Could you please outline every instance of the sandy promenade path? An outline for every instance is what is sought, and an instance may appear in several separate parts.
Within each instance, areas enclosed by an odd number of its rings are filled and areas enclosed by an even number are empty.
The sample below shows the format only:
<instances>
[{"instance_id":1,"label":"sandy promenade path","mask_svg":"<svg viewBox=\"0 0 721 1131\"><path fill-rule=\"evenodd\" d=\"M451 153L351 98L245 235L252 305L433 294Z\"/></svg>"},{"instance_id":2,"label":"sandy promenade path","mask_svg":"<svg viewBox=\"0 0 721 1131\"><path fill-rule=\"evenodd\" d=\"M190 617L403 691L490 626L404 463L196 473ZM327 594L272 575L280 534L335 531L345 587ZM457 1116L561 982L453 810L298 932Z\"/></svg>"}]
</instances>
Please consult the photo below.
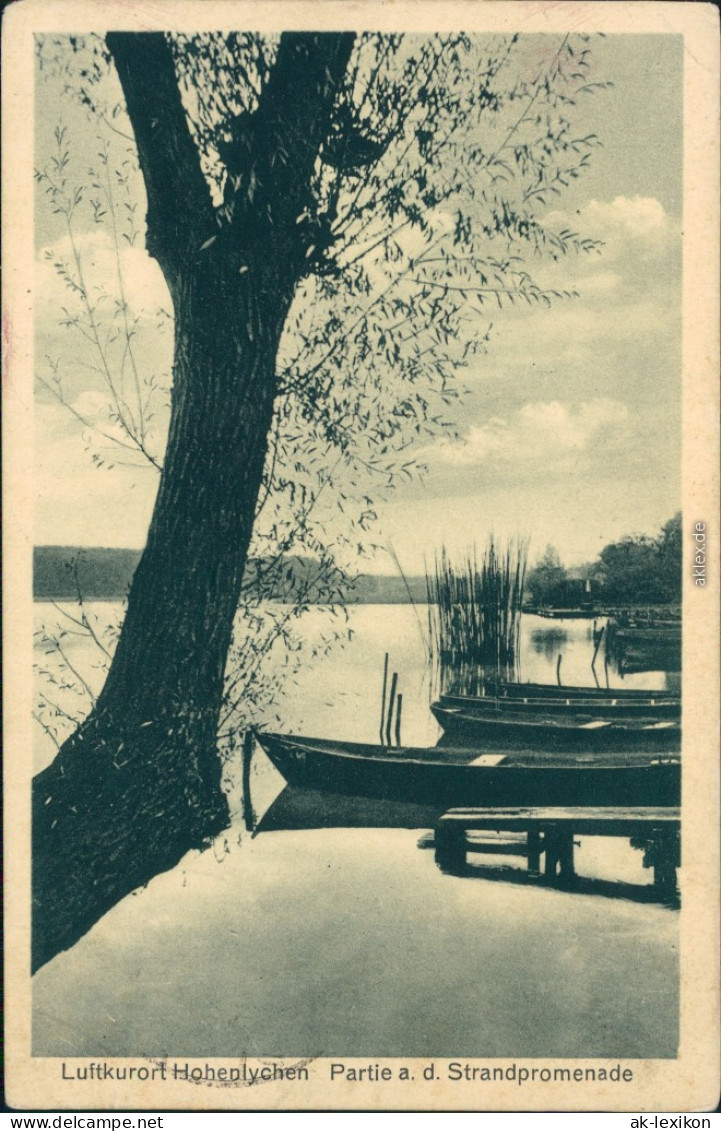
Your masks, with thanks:
<instances>
[{"instance_id":1,"label":"sandy promenade path","mask_svg":"<svg viewBox=\"0 0 721 1131\"><path fill-rule=\"evenodd\" d=\"M34 1054L42 1056L260 1056L674 1057L678 1007L678 914L661 906L439 873L431 852L417 848L418 833L406 830L332 830L260 834L205 853L192 856L113 909L81 942L41 970L34 979Z\"/></svg>"}]
</instances>

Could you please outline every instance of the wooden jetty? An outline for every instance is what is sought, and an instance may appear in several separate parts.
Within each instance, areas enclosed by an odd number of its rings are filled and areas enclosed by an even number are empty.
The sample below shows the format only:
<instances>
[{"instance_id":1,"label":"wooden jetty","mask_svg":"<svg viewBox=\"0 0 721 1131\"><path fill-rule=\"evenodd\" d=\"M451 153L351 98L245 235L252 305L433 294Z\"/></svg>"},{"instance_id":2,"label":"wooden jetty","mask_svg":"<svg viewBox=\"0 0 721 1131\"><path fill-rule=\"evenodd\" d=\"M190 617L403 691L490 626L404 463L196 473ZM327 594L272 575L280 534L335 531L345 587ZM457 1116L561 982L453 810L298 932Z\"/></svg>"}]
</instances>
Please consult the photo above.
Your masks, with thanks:
<instances>
[{"instance_id":1,"label":"wooden jetty","mask_svg":"<svg viewBox=\"0 0 721 1131\"><path fill-rule=\"evenodd\" d=\"M435 828L435 860L443 871L454 873L464 872L468 852L525 856L529 873L539 874L542 854L546 880L572 886L575 879L574 854L574 836L624 837L645 847L645 865L653 868L653 884L662 899L674 898L677 893L676 870L680 864L680 808L644 806L635 807L533 807L508 809L495 807L454 808L442 815ZM468 832L484 831L511 835L514 839L468 841Z\"/></svg>"}]
</instances>

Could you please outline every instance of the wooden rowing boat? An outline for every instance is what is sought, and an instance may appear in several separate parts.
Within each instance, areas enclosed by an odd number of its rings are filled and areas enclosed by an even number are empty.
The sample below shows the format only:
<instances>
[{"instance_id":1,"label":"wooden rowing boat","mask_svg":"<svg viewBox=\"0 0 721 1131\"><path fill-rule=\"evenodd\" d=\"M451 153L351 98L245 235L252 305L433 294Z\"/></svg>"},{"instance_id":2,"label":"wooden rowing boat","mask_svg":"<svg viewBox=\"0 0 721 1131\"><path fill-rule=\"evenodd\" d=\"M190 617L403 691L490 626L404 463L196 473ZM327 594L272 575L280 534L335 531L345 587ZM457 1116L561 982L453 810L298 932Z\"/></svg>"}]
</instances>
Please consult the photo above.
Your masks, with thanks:
<instances>
[{"instance_id":1,"label":"wooden rowing boat","mask_svg":"<svg viewBox=\"0 0 721 1131\"><path fill-rule=\"evenodd\" d=\"M651 672L665 671L676 672L680 671L681 663L680 656L671 656L667 653L663 654L649 654L633 652L634 653L624 653L618 660L619 670L625 675L641 674Z\"/></svg>"},{"instance_id":2,"label":"wooden rowing boat","mask_svg":"<svg viewBox=\"0 0 721 1131\"><path fill-rule=\"evenodd\" d=\"M606 699L557 696L559 697L479 696L443 694L438 700L442 706L470 710L477 713L506 715L509 711L524 716L539 714L574 717L586 721L596 718L628 719L645 718L651 721L668 718L679 718L681 710L680 699L638 699L612 698Z\"/></svg>"},{"instance_id":3,"label":"wooden rowing boat","mask_svg":"<svg viewBox=\"0 0 721 1131\"><path fill-rule=\"evenodd\" d=\"M529 751L497 751L492 753L466 748L393 748L263 732L257 732L257 740L286 781L296 789L368 799L423 808L425 815L457 806L539 804L582 805L637 804L678 805L680 796L680 759L625 753L551 755Z\"/></svg>"},{"instance_id":4,"label":"wooden rowing boat","mask_svg":"<svg viewBox=\"0 0 721 1131\"><path fill-rule=\"evenodd\" d=\"M525 748L542 750L627 751L673 751L681 749L681 723L675 719L651 720L644 718L617 721L605 718L591 718L584 722L572 716L565 717L536 714L525 717L517 713L503 715L446 706L439 702L431 705L431 710L444 731L456 739L498 749L521 746Z\"/></svg>"},{"instance_id":5,"label":"wooden rowing boat","mask_svg":"<svg viewBox=\"0 0 721 1131\"><path fill-rule=\"evenodd\" d=\"M513 682L489 677L484 682L487 693L494 697L510 697L557 698L561 696L568 698L586 698L604 701L616 700L633 701L638 700L665 701L679 699L678 693L666 690L650 690L624 687L600 688L596 686L560 685L532 682Z\"/></svg>"},{"instance_id":6,"label":"wooden rowing boat","mask_svg":"<svg viewBox=\"0 0 721 1131\"><path fill-rule=\"evenodd\" d=\"M681 624L671 626L658 627L654 626L648 627L633 626L625 627L615 627L611 634L615 640L620 641L631 646L636 645L652 645L656 646L673 645L680 646L682 635Z\"/></svg>"}]
</instances>

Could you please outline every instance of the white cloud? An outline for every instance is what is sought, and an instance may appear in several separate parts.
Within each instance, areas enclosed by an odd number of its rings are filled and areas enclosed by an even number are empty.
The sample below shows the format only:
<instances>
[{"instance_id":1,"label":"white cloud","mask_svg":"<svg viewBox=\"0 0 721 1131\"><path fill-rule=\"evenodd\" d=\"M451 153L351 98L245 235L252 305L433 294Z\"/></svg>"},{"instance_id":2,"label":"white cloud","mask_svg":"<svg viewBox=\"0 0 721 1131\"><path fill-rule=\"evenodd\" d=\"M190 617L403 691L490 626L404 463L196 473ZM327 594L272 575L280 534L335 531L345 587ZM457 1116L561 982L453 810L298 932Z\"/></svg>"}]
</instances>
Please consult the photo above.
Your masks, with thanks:
<instances>
[{"instance_id":1,"label":"white cloud","mask_svg":"<svg viewBox=\"0 0 721 1131\"><path fill-rule=\"evenodd\" d=\"M101 422L106 423L110 415L109 399L105 394L90 390L86 390L77 397L73 403L73 409L81 416L90 423L97 424Z\"/></svg>"},{"instance_id":2,"label":"white cloud","mask_svg":"<svg viewBox=\"0 0 721 1131\"><path fill-rule=\"evenodd\" d=\"M611 203L592 200L584 211L590 222L608 231L621 230L637 238L648 238L660 232L669 232L670 221L660 202L656 199L637 196L630 198L618 196Z\"/></svg>"},{"instance_id":3,"label":"white cloud","mask_svg":"<svg viewBox=\"0 0 721 1131\"><path fill-rule=\"evenodd\" d=\"M459 441L441 440L425 449L421 458L430 464L463 467L479 466L489 463L536 464L545 469L552 463L617 447L627 442L630 430L629 413L626 405L614 399L599 398L574 405L557 401L529 402L509 417L493 417L481 426L471 426L466 436Z\"/></svg>"},{"instance_id":4,"label":"white cloud","mask_svg":"<svg viewBox=\"0 0 721 1131\"><path fill-rule=\"evenodd\" d=\"M107 386L111 380L121 401L137 416L138 387L145 400L151 383L168 384L172 360L172 327L166 319L157 317L158 306L170 310L170 299L159 266L141 248L125 247L119 252L122 292L119 284L116 248L107 232L98 228L78 236L72 244L68 235L39 251L36 261L35 307L37 376L47 382L55 369L61 379L64 399L74 403L83 393L102 398L102 404L89 401L75 406L82 416L95 422L105 415L111 396ZM76 255L92 308L92 320L79 293L69 288L61 273L66 269L74 280L79 276ZM123 296L128 304L127 323L123 310L116 305Z\"/></svg>"},{"instance_id":5,"label":"white cloud","mask_svg":"<svg viewBox=\"0 0 721 1131\"><path fill-rule=\"evenodd\" d=\"M144 310L153 312L160 306L170 309L170 298L167 285L158 264L144 249L136 247L127 247L121 251L121 269L126 282L126 290L129 296L129 301L135 310L139 312Z\"/></svg>"},{"instance_id":6,"label":"white cloud","mask_svg":"<svg viewBox=\"0 0 721 1131\"><path fill-rule=\"evenodd\" d=\"M578 212L553 211L545 217L546 225L558 231L565 229L579 232L582 236L604 241L602 260L585 261L590 263L622 259L631 254L635 257L656 259L669 253L680 237L680 232L656 198L636 196L630 197L617 196L613 201L592 200Z\"/></svg>"},{"instance_id":7,"label":"white cloud","mask_svg":"<svg viewBox=\"0 0 721 1131\"><path fill-rule=\"evenodd\" d=\"M517 404L538 400L578 404L602 397L627 403L637 415L643 405L678 398L680 375L680 233L676 224L654 197L617 197L611 201L592 201L577 212L554 212L549 218L557 229L563 228L606 241L600 254L571 254L552 264L540 261L529 268L542 286L560 291L575 290L578 297L554 300L550 309L508 308L496 316L496 332L488 358L477 361L472 376L482 383L505 387ZM502 415L498 398L494 396L492 413ZM539 385L539 374L555 375Z\"/></svg>"},{"instance_id":8,"label":"white cloud","mask_svg":"<svg viewBox=\"0 0 721 1131\"><path fill-rule=\"evenodd\" d=\"M41 323L46 319L57 320L61 308L78 309L80 302L78 294L70 289L53 264L57 262L66 264L72 277L77 278L77 255L88 292L94 300L103 292L112 300L120 297L120 285L118 277L118 257L124 295L130 309L136 315L153 315L159 306L168 307L170 302L167 287L158 264L140 247L122 246L117 254L114 242L106 230L99 227L75 236L72 242L69 235L39 250L36 260L36 315Z\"/></svg>"},{"instance_id":9,"label":"white cloud","mask_svg":"<svg viewBox=\"0 0 721 1131\"><path fill-rule=\"evenodd\" d=\"M35 411L36 452L34 477L35 495L35 537L36 543L121 546L143 546L158 482L157 474L137 459L133 468L125 465L122 452L108 447L104 468L98 468L92 463L91 453L99 447L67 409L56 403L39 403ZM84 394L75 404L102 416L101 400L94 401L95 394Z\"/></svg>"}]
</instances>

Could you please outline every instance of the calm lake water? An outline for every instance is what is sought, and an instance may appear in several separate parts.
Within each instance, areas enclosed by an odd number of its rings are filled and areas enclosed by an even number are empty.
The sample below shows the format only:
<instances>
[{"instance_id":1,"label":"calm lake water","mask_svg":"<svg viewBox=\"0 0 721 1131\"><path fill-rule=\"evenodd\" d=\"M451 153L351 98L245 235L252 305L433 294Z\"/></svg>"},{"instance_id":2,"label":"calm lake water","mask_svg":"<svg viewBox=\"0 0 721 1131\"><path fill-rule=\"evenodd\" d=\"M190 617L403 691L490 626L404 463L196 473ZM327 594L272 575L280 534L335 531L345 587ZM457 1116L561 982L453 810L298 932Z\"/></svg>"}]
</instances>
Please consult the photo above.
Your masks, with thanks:
<instances>
[{"instance_id":1,"label":"calm lake water","mask_svg":"<svg viewBox=\"0 0 721 1131\"><path fill-rule=\"evenodd\" d=\"M357 605L347 610L351 640L335 646L330 654L301 665L300 670L283 681L273 712L262 722L270 728L313 736L363 742L379 742L384 655L389 653L389 672L398 672L398 690L403 696L401 740L406 745L435 745L441 733L428 708L433 697L431 671L426 652L427 612L425 606L395 605ZM593 621L576 619L550 620L527 614L522 617L520 679L555 684L558 658L560 654L562 683L596 686L591 666L594 652ZM62 686L51 689L56 703L74 717L81 717L88 707L88 696L77 688L77 679L62 672L62 661L57 652L42 643L42 629L50 637L61 623L67 630L74 627L51 603L36 603L35 661L38 667L58 673ZM70 633L62 639L64 654L93 692L102 686L104 668L99 650L84 636ZM678 674L651 671L622 677L609 666L609 685L653 689L679 686ZM325 607L312 608L302 621L302 634L310 649L338 622ZM95 603L87 606L87 613L98 630L121 620L121 604ZM39 769L55 754L51 739L37 726L36 762ZM603 685L606 679L602 648L595 665L599 680ZM59 608L77 617L77 607L65 604Z\"/></svg>"},{"instance_id":2,"label":"calm lake water","mask_svg":"<svg viewBox=\"0 0 721 1131\"><path fill-rule=\"evenodd\" d=\"M676 1056L678 1008L678 918L668 907L505 882L481 882L442 874L412 829L318 829L273 832L250 838L239 823L208 852L194 853L113 908L85 937L38 972L34 980L33 1052L39 1056L224 1056L284 1054L350 1056ZM384 654L388 652L404 698L402 739L407 744L434 744L440 733L430 713L431 682L421 629L412 606L356 606L349 610L350 643L286 680L268 727L319 736L377 742ZM558 651L565 681L592 685L592 623L584 621L548 621L526 616L522 633L521 678L554 682ZM622 839L584 838L576 853L579 873L633 885L649 883L641 855ZM103 683L102 666L84 636L67 635L61 643L67 658L94 691ZM261 754L253 763L253 802L259 815L284 785L281 777ZM310 648L329 630L329 612L317 607L303 621ZM38 665L57 674L59 656L37 636L35 654ZM84 693L57 685L53 692L69 712L81 712ZM63 617L50 604L36 606L37 626L49 632ZM52 758L55 748L38 725L36 754L38 769ZM624 679L625 686L664 687L667 681L660 672ZM96 605L88 610L101 626L120 614L119 606Z\"/></svg>"},{"instance_id":3,"label":"calm lake water","mask_svg":"<svg viewBox=\"0 0 721 1131\"><path fill-rule=\"evenodd\" d=\"M284 719L295 732L353 741L378 742L379 736L384 656L389 652L389 672L398 672L398 690L403 696L401 741L407 745L434 745L442 733L427 708L434 695L432 675L425 648L426 609L398 606L356 606L349 614L354 636L349 643L311 671L301 673L295 686L289 686L284 701ZM556 683L556 666L560 653L562 683L596 686L591 666L594 652L593 621L573 619L551 620L531 615L522 616L520 678L525 681ZM676 677L662 672L641 673L622 678L609 667L609 685L642 688L664 688ZM600 683L605 684L602 650L595 663Z\"/></svg>"}]
</instances>

